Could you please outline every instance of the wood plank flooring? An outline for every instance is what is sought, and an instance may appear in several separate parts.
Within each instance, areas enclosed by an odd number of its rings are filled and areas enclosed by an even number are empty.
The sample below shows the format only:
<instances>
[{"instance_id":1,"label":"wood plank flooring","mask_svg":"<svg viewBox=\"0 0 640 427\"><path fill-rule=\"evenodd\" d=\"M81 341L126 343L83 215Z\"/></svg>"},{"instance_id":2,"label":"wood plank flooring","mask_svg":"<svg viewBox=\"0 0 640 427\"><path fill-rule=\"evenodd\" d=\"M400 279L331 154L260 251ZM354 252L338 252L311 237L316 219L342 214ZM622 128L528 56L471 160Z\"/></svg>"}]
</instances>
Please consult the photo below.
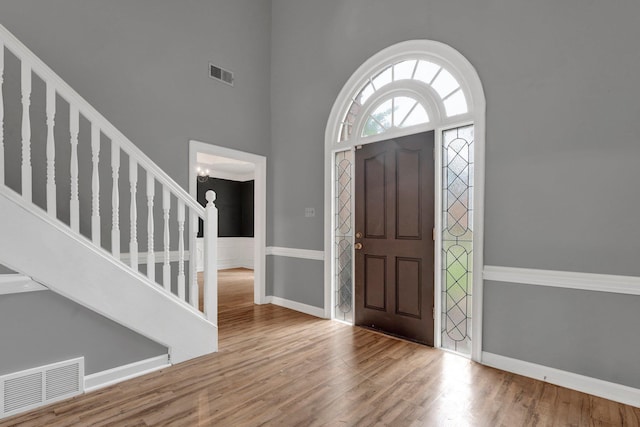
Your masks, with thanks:
<instances>
[{"instance_id":1,"label":"wood plank flooring","mask_svg":"<svg viewBox=\"0 0 640 427\"><path fill-rule=\"evenodd\" d=\"M220 352L189 361L163 370L0 422L4 426L257 426L265 425L307 426L640 426L640 409L631 407L483 366L458 356L335 322L319 319L273 305L253 306L252 271L238 269L220 272L220 293L219 300Z\"/></svg>"}]
</instances>

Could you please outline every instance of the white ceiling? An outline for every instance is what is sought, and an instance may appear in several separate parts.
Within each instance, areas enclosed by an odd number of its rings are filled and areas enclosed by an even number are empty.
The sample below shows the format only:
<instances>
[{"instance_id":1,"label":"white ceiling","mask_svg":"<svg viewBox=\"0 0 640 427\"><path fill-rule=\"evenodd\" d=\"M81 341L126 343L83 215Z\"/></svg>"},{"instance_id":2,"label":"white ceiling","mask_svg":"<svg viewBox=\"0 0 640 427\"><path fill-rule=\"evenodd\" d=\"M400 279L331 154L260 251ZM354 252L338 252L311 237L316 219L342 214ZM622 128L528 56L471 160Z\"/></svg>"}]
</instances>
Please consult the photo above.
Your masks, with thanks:
<instances>
[{"instance_id":1,"label":"white ceiling","mask_svg":"<svg viewBox=\"0 0 640 427\"><path fill-rule=\"evenodd\" d=\"M255 171L255 165L252 163L204 153L197 153L196 161L201 168L208 169L213 172L214 171L239 174L247 174Z\"/></svg>"}]
</instances>

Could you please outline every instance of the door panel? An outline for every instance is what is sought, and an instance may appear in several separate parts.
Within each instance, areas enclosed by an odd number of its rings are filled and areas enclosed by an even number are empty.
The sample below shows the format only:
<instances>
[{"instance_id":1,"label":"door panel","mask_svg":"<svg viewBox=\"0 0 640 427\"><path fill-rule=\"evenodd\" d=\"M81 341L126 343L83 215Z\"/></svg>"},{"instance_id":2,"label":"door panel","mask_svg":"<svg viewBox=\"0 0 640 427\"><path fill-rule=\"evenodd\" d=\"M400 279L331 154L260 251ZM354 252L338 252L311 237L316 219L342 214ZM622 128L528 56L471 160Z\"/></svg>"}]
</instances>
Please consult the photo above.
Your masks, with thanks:
<instances>
[{"instance_id":1,"label":"door panel","mask_svg":"<svg viewBox=\"0 0 640 427\"><path fill-rule=\"evenodd\" d=\"M386 257L366 255L365 258L365 273L366 281L368 285L365 290L365 307L378 310L386 311Z\"/></svg>"},{"instance_id":2,"label":"door panel","mask_svg":"<svg viewBox=\"0 0 640 427\"><path fill-rule=\"evenodd\" d=\"M397 299L396 314L401 315L409 316L420 319L422 314L421 299L422 287L421 268L422 260L418 258L396 258L396 291Z\"/></svg>"},{"instance_id":3,"label":"door panel","mask_svg":"<svg viewBox=\"0 0 640 427\"><path fill-rule=\"evenodd\" d=\"M365 235L369 238L386 238L386 190L385 167L386 157L382 155L365 159L364 164L365 183L364 190L364 195L366 208L365 213Z\"/></svg>"},{"instance_id":4,"label":"door panel","mask_svg":"<svg viewBox=\"0 0 640 427\"><path fill-rule=\"evenodd\" d=\"M355 255L355 289L356 295L355 324L369 327L433 346L433 322L432 311L434 296L433 284L434 270L434 247L431 231L434 225L434 132L427 132L366 145L356 151L356 176L355 184L356 248L362 245Z\"/></svg>"},{"instance_id":5,"label":"door panel","mask_svg":"<svg viewBox=\"0 0 640 427\"><path fill-rule=\"evenodd\" d=\"M396 238L421 239L421 209L420 180L420 151L398 150L396 153L396 169L397 173L396 186L397 213L396 218L397 229Z\"/></svg>"}]
</instances>

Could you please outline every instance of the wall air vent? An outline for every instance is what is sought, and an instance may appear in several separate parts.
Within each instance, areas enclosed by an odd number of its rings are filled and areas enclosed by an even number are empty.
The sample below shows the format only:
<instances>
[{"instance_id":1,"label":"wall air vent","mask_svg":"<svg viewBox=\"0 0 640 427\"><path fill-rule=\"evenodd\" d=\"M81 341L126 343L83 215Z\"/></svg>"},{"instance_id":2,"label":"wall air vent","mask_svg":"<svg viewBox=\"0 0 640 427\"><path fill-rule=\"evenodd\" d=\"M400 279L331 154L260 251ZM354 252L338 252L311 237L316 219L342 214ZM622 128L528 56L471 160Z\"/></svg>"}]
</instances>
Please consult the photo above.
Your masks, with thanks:
<instances>
[{"instance_id":1,"label":"wall air vent","mask_svg":"<svg viewBox=\"0 0 640 427\"><path fill-rule=\"evenodd\" d=\"M234 84L234 76L233 72L227 70L217 66L209 63L209 77L214 78L212 79L218 80L231 86L235 85Z\"/></svg>"},{"instance_id":2,"label":"wall air vent","mask_svg":"<svg viewBox=\"0 0 640 427\"><path fill-rule=\"evenodd\" d=\"M79 358L48 365L0 376L0 419L9 416L80 394L84 391L84 357Z\"/></svg>"}]
</instances>

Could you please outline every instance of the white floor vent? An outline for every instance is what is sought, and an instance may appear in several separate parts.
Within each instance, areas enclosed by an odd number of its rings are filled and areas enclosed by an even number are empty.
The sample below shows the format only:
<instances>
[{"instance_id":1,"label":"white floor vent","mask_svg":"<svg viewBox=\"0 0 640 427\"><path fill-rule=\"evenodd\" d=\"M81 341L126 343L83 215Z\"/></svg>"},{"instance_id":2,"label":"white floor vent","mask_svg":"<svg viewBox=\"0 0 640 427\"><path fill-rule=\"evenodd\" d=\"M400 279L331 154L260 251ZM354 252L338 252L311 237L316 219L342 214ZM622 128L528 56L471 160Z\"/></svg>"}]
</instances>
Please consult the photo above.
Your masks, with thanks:
<instances>
[{"instance_id":1,"label":"white floor vent","mask_svg":"<svg viewBox=\"0 0 640 427\"><path fill-rule=\"evenodd\" d=\"M84 358L79 358L0 376L0 418L5 417L80 394L84 391Z\"/></svg>"}]
</instances>

